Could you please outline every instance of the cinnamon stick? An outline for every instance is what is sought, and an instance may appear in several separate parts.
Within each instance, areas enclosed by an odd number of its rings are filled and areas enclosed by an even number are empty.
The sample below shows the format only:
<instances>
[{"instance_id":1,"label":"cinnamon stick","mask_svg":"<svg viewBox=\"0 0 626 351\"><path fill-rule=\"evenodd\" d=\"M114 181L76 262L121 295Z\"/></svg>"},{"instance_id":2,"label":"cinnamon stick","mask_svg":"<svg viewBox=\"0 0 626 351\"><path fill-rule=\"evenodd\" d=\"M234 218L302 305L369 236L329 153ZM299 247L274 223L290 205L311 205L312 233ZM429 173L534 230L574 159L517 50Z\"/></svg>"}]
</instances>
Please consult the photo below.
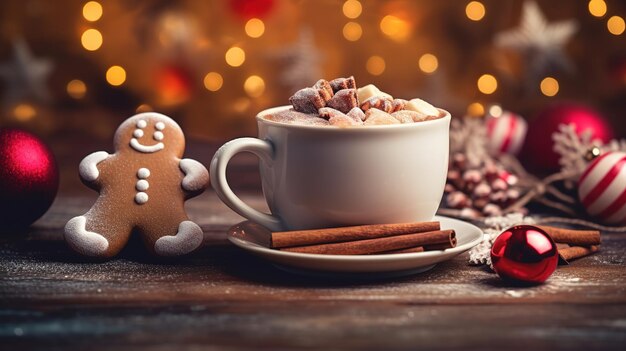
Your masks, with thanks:
<instances>
[{"instance_id":1,"label":"cinnamon stick","mask_svg":"<svg viewBox=\"0 0 626 351\"><path fill-rule=\"evenodd\" d=\"M575 246L585 246L598 245L601 243L600 232L595 230L576 230L546 226L537 226L551 236L556 243L566 243Z\"/></svg>"},{"instance_id":2,"label":"cinnamon stick","mask_svg":"<svg viewBox=\"0 0 626 351\"><path fill-rule=\"evenodd\" d=\"M413 247L404 249L400 249L396 250L386 251L378 253L373 253L376 254L392 254L409 253L413 253L424 252L425 250L424 246L416 246L418 247Z\"/></svg>"},{"instance_id":3,"label":"cinnamon stick","mask_svg":"<svg viewBox=\"0 0 626 351\"><path fill-rule=\"evenodd\" d=\"M415 223L383 224L320 229L277 232L271 232L271 248L279 248L329 243L344 242L394 236L405 234L426 232L440 230L440 222L417 222Z\"/></svg>"},{"instance_id":4,"label":"cinnamon stick","mask_svg":"<svg viewBox=\"0 0 626 351\"><path fill-rule=\"evenodd\" d=\"M415 253L427 251L445 250L446 249L456 247L456 236L451 241L441 244L437 244L422 246L412 247L410 248L394 250L375 253L373 254L388 254L411 253Z\"/></svg>"},{"instance_id":5,"label":"cinnamon stick","mask_svg":"<svg viewBox=\"0 0 626 351\"><path fill-rule=\"evenodd\" d=\"M566 248L560 249L558 251L560 259L567 265L569 261L584 257L596 252L599 250L598 246L593 245L588 247L580 246L574 246Z\"/></svg>"},{"instance_id":6,"label":"cinnamon stick","mask_svg":"<svg viewBox=\"0 0 626 351\"><path fill-rule=\"evenodd\" d=\"M426 232L406 234L362 240L344 242L282 248L279 250L291 252L318 254L345 255L356 255L377 253L394 250L410 248L413 247L447 243L452 246L456 241L456 236L454 230L438 230Z\"/></svg>"}]
</instances>

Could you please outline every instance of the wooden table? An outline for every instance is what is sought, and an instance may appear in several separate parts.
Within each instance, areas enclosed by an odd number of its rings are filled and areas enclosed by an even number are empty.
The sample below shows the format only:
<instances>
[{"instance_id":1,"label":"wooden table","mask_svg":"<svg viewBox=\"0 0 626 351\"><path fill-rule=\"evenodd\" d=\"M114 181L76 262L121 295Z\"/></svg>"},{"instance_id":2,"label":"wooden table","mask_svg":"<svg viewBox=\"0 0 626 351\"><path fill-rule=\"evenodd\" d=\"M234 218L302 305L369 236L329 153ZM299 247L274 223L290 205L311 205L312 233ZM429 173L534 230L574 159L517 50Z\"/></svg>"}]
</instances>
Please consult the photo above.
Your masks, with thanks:
<instances>
[{"instance_id":1,"label":"wooden table","mask_svg":"<svg viewBox=\"0 0 626 351\"><path fill-rule=\"evenodd\" d=\"M132 245L116 259L103 263L84 262L69 252L62 240L62 228L68 219L87 210L96 195L80 185L75 175L77 162L83 155L74 154L73 148L57 146L63 178L60 194L50 211L25 234L3 234L0 244L0 349L14 350L31 349L159 349L166 350L225 349L234 350L256 348L277 349L473 349L598 350L623 349L626 342L626 234L603 234L602 252L558 268L546 284L533 287L507 286L494 274L483 268L468 266L466 254L436 266L433 270L419 275L379 281L310 278L287 273L229 244L225 237L226 228L243 220L223 205L212 191L186 203L191 216L205 231L205 246L195 255L175 262L158 263L145 256L138 245ZM259 208L264 208L253 159L240 157L230 175L245 199ZM212 148L196 146L189 155L208 165Z\"/></svg>"}]
</instances>

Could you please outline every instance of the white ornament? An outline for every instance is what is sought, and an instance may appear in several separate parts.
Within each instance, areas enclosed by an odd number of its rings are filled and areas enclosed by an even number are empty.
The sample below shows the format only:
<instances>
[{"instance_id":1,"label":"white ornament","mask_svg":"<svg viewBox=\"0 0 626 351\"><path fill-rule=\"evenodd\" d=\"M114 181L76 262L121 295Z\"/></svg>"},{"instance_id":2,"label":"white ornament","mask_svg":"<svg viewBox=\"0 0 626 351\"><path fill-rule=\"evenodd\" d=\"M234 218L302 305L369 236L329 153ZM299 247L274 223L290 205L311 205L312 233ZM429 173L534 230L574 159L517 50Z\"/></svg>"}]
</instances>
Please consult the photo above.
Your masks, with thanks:
<instances>
[{"instance_id":1,"label":"white ornament","mask_svg":"<svg viewBox=\"0 0 626 351\"><path fill-rule=\"evenodd\" d=\"M487 129L487 146L492 154L506 153L513 154L517 154L522 147L527 131L527 123L521 116L504 110L499 116L491 116L487 117L486 125Z\"/></svg>"},{"instance_id":2,"label":"white ornament","mask_svg":"<svg viewBox=\"0 0 626 351\"><path fill-rule=\"evenodd\" d=\"M586 209L587 213L600 219L606 223L613 224L619 224L626 223L626 153L622 152L609 152L600 156L591 162L581 177L578 184L578 194L580 201Z\"/></svg>"},{"instance_id":3,"label":"white ornament","mask_svg":"<svg viewBox=\"0 0 626 351\"><path fill-rule=\"evenodd\" d=\"M300 32L297 42L291 46L286 47L279 50L272 56L285 61L280 74L280 81L286 86L295 91L303 87L312 85L324 75L320 66L323 58L316 46L315 47L313 32L310 28L303 28Z\"/></svg>"},{"instance_id":4,"label":"white ornament","mask_svg":"<svg viewBox=\"0 0 626 351\"><path fill-rule=\"evenodd\" d=\"M524 54L529 62L530 78L534 79L533 84L547 73L554 66L570 71L574 68L564 52L564 47L579 27L575 19L549 23L535 1L524 1L520 24L518 28L510 30L497 34L495 40L496 46L515 50Z\"/></svg>"},{"instance_id":5,"label":"white ornament","mask_svg":"<svg viewBox=\"0 0 626 351\"><path fill-rule=\"evenodd\" d=\"M37 59L33 57L25 41L21 39L13 42L13 57L10 61L0 64L0 76L5 82L5 92L2 103L6 106L31 98L41 101L49 101L51 96L46 85L46 79L50 75L52 68L52 63L46 59Z\"/></svg>"}]
</instances>

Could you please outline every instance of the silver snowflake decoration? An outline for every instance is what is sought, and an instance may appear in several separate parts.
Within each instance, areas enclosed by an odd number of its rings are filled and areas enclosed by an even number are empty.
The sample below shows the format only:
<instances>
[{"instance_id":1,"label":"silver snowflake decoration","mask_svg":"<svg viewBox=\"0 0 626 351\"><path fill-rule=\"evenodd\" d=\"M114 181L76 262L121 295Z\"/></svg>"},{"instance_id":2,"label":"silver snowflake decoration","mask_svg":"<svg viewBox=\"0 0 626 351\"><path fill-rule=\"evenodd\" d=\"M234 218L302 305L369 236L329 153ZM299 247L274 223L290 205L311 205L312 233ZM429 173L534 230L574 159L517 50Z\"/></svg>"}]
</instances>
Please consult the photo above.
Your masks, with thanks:
<instances>
[{"instance_id":1,"label":"silver snowflake decoration","mask_svg":"<svg viewBox=\"0 0 626 351\"><path fill-rule=\"evenodd\" d=\"M471 167L477 167L487 161L492 160L488 154L486 144L487 140L485 123L482 119L467 117L462 119L453 119L451 123L450 132L450 150L451 154L457 153L461 153L465 155Z\"/></svg>"},{"instance_id":2,"label":"silver snowflake decoration","mask_svg":"<svg viewBox=\"0 0 626 351\"><path fill-rule=\"evenodd\" d=\"M491 267L491 249L496 238L506 229L515 225L526 224L535 224L536 220L532 217L526 217L518 213L513 213L503 216L499 216L489 217L484 220L485 227L483 241L469 251L469 263L473 265L487 265Z\"/></svg>"},{"instance_id":3,"label":"silver snowflake decoration","mask_svg":"<svg viewBox=\"0 0 626 351\"><path fill-rule=\"evenodd\" d=\"M573 66L564 52L564 47L576 31L578 27L577 21L571 19L557 22L548 22L535 1L525 1L523 5L520 27L497 34L495 41L496 46L515 50L525 55L529 66L529 78L533 79L532 85L548 72L554 69L563 69L567 71L573 71Z\"/></svg>"},{"instance_id":4,"label":"silver snowflake decoration","mask_svg":"<svg viewBox=\"0 0 626 351\"><path fill-rule=\"evenodd\" d=\"M2 99L3 106L9 106L25 99L33 99L44 102L50 100L50 94L46 85L46 80L52 69L52 64L49 60L43 59L37 59L33 57L25 41L20 39L13 43L13 56L11 60L0 64L0 77L5 81L5 94Z\"/></svg>"},{"instance_id":5,"label":"silver snowflake decoration","mask_svg":"<svg viewBox=\"0 0 626 351\"><path fill-rule=\"evenodd\" d=\"M572 180L577 179L585 170L590 160L587 156L590 151L595 147L599 148L602 144L600 140L592 138L592 131L588 129L580 133L576 133L576 126L573 124L562 124L558 126L558 131L552 134L552 138L554 142L553 150L560 155L559 162L562 172L568 172L572 174Z\"/></svg>"},{"instance_id":6,"label":"silver snowflake decoration","mask_svg":"<svg viewBox=\"0 0 626 351\"><path fill-rule=\"evenodd\" d=\"M309 28L303 28L300 32L298 40L292 45L281 49L272 56L282 61L285 65L280 76L280 80L282 84L295 91L303 87L312 85L323 76L321 65L323 60L323 56L315 45L313 31Z\"/></svg>"}]
</instances>

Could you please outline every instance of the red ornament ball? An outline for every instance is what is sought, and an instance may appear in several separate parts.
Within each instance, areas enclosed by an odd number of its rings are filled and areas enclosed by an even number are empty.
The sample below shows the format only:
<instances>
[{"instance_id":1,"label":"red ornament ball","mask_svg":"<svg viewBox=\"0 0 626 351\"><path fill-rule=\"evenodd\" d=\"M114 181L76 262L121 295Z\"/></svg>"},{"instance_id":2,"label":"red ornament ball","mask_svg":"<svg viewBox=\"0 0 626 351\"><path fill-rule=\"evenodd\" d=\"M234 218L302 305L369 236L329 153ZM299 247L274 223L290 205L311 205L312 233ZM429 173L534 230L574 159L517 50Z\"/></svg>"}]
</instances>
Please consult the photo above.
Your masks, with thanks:
<instances>
[{"instance_id":1,"label":"red ornament ball","mask_svg":"<svg viewBox=\"0 0 626 351\"><path fill-rule=\"evenodd\" d=\"M543 283L555 270L558 263L558 253L556 245L550 236L544 231L538 227L527 225L519 225L510 228L501 233L495 240L491 250L491 258L494 269L499 276L505 280L516 282L529 283Z\"/></svg>"},{"instance_id":2,"label":"red ornament ball","mask_svg":"<svg viewBox=\"0 0 626 351\"><path fill-rule=\"evenodd\" d=\"M558 130L558 126L562 124L574 124L577 133L581 133L586 130L591 130L592 134L592 138L600 140L605 143L609 141L613 138L612 130L610 125L604 117L597 111L585 105L573 103L559 103L550 106L543 110L530 123L526 140L522 153L524 162L531 170L546 173L555 171L559 169L559 156L553 149L554 143L551 135Z\"/></svg>"},{"instance_id":3,"label":"red ornament ball","mask_svg":"<svg viewBox=\"0 0 626 351\"><path fill-rule=\"evenodd\" d=\"M193 79L190 73L184 68L174 65L166 65L158 70L155 76L157 92L159 99L159 103L165 106L174 106L188 101L192 94L193 84Z\"/></svg>"},{"instance_id":4,"label":"red ornament ball","mask_svg":"<svg viewBox=\"0 0 626 351\"><path fill-rule=\"evenodd\" d=\"M578 182L578 193L579 199L589 215L593 216L608 224L626 224L626 153L622 152L608 152L598 157L589 164L584 172Z\"/></svg>"},{"instance_id":5,"label":"red ornament ball","mask_svg":"<svg viewBox=\"0 0 626 351\"><path fill-rule=\"evenodd\" d=\"M272 10L274 6L274 0L230 0L230 6L232 11L243 19L247 20L253 18L262 18Z\"/></svg>"},{"instance_id":6,"label":"red ornament ball","mask_svg":"<svg viewBox=\"0 0 626 351\"><path fill-rule=\"evenodd\" d=\"M59 172L54 156L46 144L36 136L23 130L8 128L0 128L0 228L22 228L31 224L45 213L52 203L56 195L59 184Z\"/></svg>"},{"instance_id":7,"label":"red ornament ball","mask_svg":"<svg viewBox=\"0 0 626 351\"><path fill-rule=\"evenodd\" d=\"M521 116L508 111L503 111L499 116L488 115L486 120L487 134L487 145L491 153L498 154L504 153L513 154L517 154L524 143L527 131L527 123Z\"/></svg>"}]
</instances>

